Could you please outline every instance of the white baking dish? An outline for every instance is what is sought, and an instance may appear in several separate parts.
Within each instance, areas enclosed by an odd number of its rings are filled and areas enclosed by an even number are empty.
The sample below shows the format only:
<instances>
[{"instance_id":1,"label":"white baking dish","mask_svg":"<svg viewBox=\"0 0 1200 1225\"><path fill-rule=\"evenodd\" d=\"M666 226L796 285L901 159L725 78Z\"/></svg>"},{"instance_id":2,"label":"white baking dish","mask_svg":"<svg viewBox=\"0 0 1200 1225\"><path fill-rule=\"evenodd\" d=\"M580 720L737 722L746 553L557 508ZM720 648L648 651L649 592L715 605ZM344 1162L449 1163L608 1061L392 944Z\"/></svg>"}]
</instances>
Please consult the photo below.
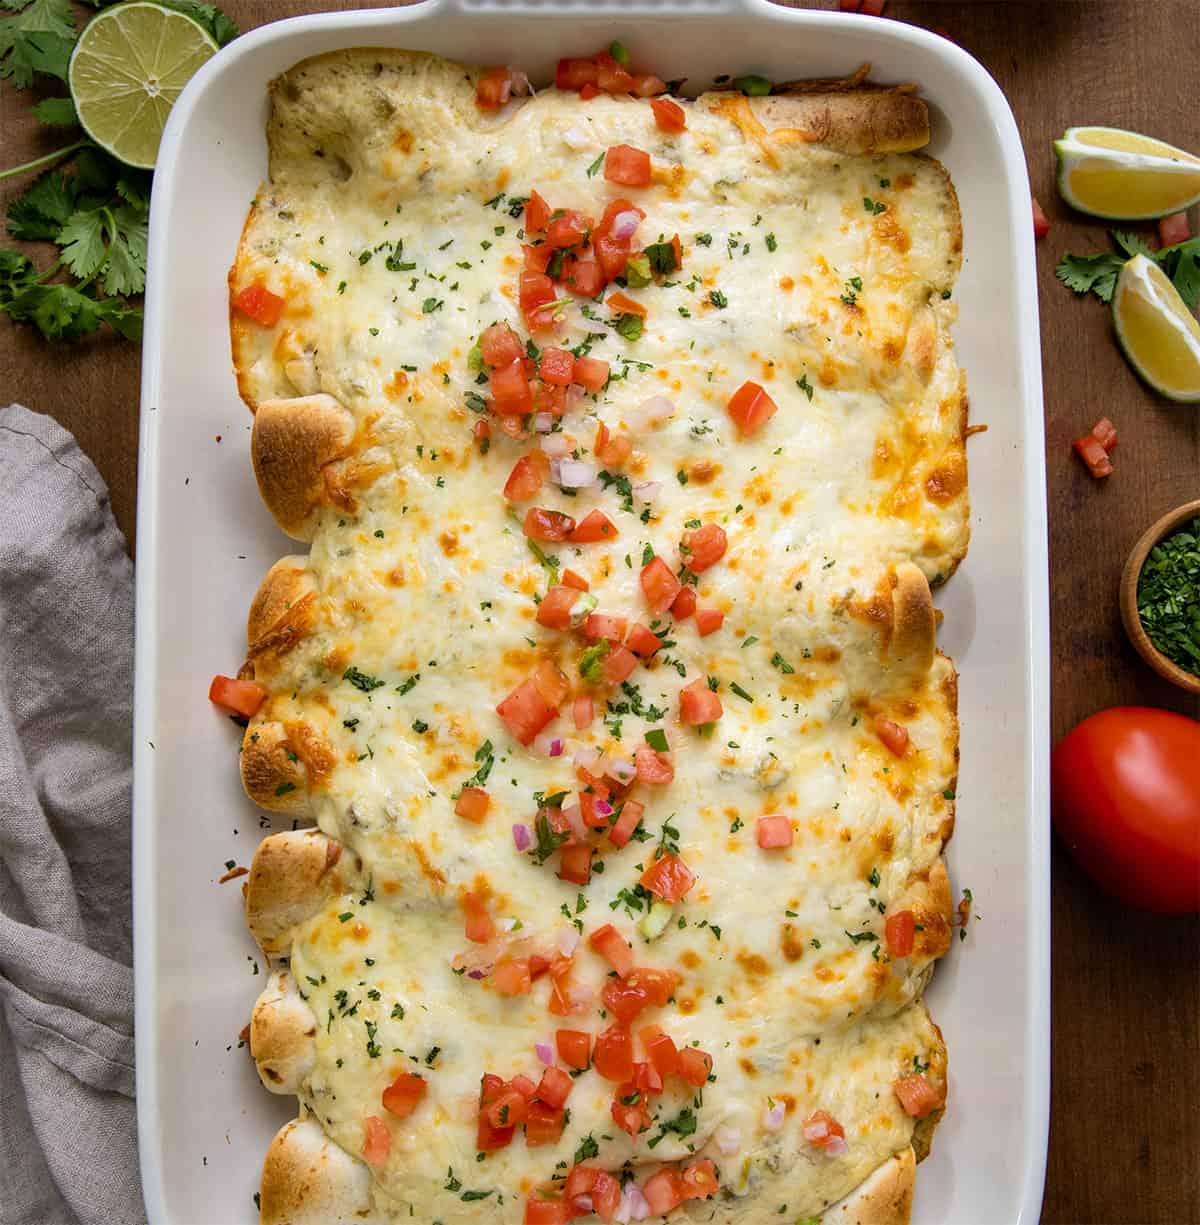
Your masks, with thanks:
<instances>
[{"instance_id":1,"label":"white baking dish","mask_svg":"<svg viewBox=\"0 0 1200 1225\"><path fill-rule=\"evenodd\" d=\"M517 64L546 81L559 54L585 54L618 35L640 62L700 89L717 73L755 71L778 79L842 74L870 60L877 80L919 82L934 114L932 152L950 168L961 199L966 239L957 342L969 381L972 420L990 427L970 444L973 537L970 556L938 600L946 615L941 643L959 665L962 754L958 828L948 853L955 885L971 887L980 919L940 967L928 1000L950 1046L950 1109L918 1178L914 1220L922 1225L1033 1225L1039 1214L1044 1174L1049 1082L1048 617L1040 354L1029 191L1023 154L1011 111L988 73L957 46L923 30L891 21L775 7L764 0L527 0L430 0L415 7L305 17L258 29L221 52L192 82L172 113L155 173L143 378L138 523L135 845L137 1027L142 1176L152 1223L241 1225L257 1219L253 1198L267 1142L295 1104L265 1093L236 1038L263 983L241 915L239 883L215 884L228 859L247 864L268 823L242 795L235 766L239 735L204 699L212 673L235 670L244 652L244 611L269 564L296 546L278 533L259 500L248 460L249 416L237 396L230 370L225 277L249 202L265 170L266 83L307 55L358 44L421 48L468 61Z\"/></svg>"}]
</instances>

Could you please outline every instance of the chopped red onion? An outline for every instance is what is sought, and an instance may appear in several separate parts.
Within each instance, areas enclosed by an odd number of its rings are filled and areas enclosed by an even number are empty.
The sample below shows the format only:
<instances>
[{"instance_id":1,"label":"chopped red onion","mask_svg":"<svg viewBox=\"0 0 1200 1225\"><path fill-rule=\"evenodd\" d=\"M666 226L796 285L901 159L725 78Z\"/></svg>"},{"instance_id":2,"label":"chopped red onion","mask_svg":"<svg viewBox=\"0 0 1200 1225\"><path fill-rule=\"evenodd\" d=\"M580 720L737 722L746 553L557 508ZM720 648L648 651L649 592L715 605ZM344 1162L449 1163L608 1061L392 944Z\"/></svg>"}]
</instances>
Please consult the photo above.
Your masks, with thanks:
<instances>
[{"instance_id":1,"label":"chopped red onion","mask_svg":"<svg viewBox=\"0 0 1200 1225\"><path fill-rule=\"evenodd\" d=\"M547 412L539 412L535 414L534 423L536 432L540 434L548 434L552 431L554 422L554 414Z\"/></svg>"},{"instance_id":2,"label":"chopped red onion","mask_svg":"<svg viewBox=\"0 0 1200 1225\"><path fill-rule=\"evenodd\" d=\"M584 387L578 383L573 382L567 386L565 397L565 408L569 410L577 406L584 398L586 393Z\"/></svg>"},{"instance_id":3,"label":"chopped red onion","mask_svg":"<svg viewBox=\"0 0 1200 1225\"><path fill-rule=\"evenodd\" d=\"M471 979L477 981L484 979L488 976L489 971L484 968L476 968L468 971L467 976Z\"/></svg>"},{"instance_id":4,"label":"chopped red onion","mask_svg":"<svg viewBox=\"0 0 1200 1225\"><path fill-rule=\"evenodd\" d=\"M566 435L560 432L544 435L540 440L540 447L545 454L552 457L562 457L568 454L571 449L571 445Z\"/></svg>"},{"instance_id":5,"label":"chopped red onion","mask_svg":"<svg viewBox=\"0 0 1200 1225\"><path fill-rule=\"evenodd\" d=\"M520 71L509 69L512 74L511 87L513 96L520 96L532 93L530 82L526 74Z\"/></svg>"},{"instance_id":6,"label":"chopped red onion","mask_svg":"<svg viewBox=\"0 0 1200 1225\"><path fill-rule=\"evenodd\" d=\"M557 471L554 475L557 482L561 487L575 489L588 488L594 485L597 479L596 468L592 465L581 461L564 459L552 462L552 470L557 463Z\"/></svg>"},{"instance_id":7,"label":"chopped red onion","mask_svg":"<svg viewBox=\"0 0 1200 1225\"><path fill-rule=\"evenodd\" d=\"M563 740L549 732L543 732L536 737L530 746L533 752L541 756L552 757L561 755L563 748Z\"/></svg>"},{"instance_id":8,"label":"chopped red onion","mask_svg":"<svg viewBox=\"0 0 1200 1225\"><path fill-rule=\"evenodd\" d=\"M714 1134L714 1140L718 1149L723 1156L731 1156L739 1150L741 1143L741 1134L740 1130L727 1124L722 1124Z\"/></svg>"},{"instance_id":9,"label":"chopped red onion","mask_svg":"<svg viewBox=\"0 0 1200 1225\"><path fill-rule=\"evenodd\" d=\"M597 799L593 803L593 811L597 816L606 818L612 815L614 810L612 805L607 800Z\"/></svg>"},{"instance_id":10,"label":"chopped red onion","mask_svg":"<svg viewBox=\"0 0 1200 1225\"><path fill-rule=\"evenodd\" d=\"M571 127L562 132L562 137L565 143L573 150L577 152L593 144L593 140L591 136L577 128Z\"/></svg>"},{"instance_id":11,"label":"chopped red onion","mask_svg":"<svg viewBox=\"0 0 1200 1225\"><path fill-rule=\"evenodd\" d=\"M577 1210L584 1214L589 1214L593 1212L593 1203L590 1195L580 1195L575 1197L574 1201L574 1205Z\"/></svg>"},{"instance_id":12,"label":"chopped red onion","mask_svg":"<svg viewBox=\"0 0 1200 1225\"><path fill-rule=\"evenodd\" d=\"M564 741L560 738L554 738L551 743L548 755L550 758L561 756L564 748Z\"/></svg>"},{"instance_id":13,"label":"chopped red onion","mask_svg":"<svg viewBox=\"0 0 1200 1225\"><path fill-rule=\"evenodd\" d=\"M844 1155L848 1152L848 1143L843 1137L831 1136L824 1144L823 1149L826 1154L832 1157L840 1157Z\"/></svg>"},{"instance_id":14,"label":"chopped red onion","mask_svg":"<svg viewBox=\"0 0 1200 1225\"><path fill-rule=\"evenodd\" d=\"M586 838L586 829L582 819L580 805L576 803L562 808L562 814L567 821L573 833L582 840Z\"/></svg>"},{"instance_id":15,"label":"chopped red onion","mask_svg":"<svg viewBox=\"0 0 1200 1225\"><path fill-rule=\"evenodd\" d=\"M515 847L520 854L529 850L533 844L532 832L526 824L513 824L512 829L512 834Z\"/></svg>"},{"instance_id":16,"label":"chopped red onion","mask_svg":"<svg viewBox=\"0 0 1200 1225\"><path fill-rule=\"evenodd\" d=\"M554 1054L553 1049L549 1043L545 1042L539 1042L535 1044L535 1051L540 1061L546 1066L553 1066L554 1062Z\"/></svg>"},{"instance_id":17,"label":"chopped red onion","mask_svg":"<svg viewBox=\"0 0 1200 1225\"><path fill-rule=\"evenodd\" d=\"M766 1114L763 1121L763 1125L766 1130L774 1132L778 1131L782 1128L785 1117L785 1107L780 1103L776 1103Z\"/></svg>"},{"instance_id":18,"label":"chopped red onion","mask_svg":"<svg viewBox=\"0 0 1200 1225\"><path fill-rule=\"evenodd\" d=\"M613 219L610 229L611 237L619 241L632 237L640 225L641 219L638 212L631 209L618 213Z\"/></svg>"},{"instance_id":19,"label":"chopped red onion","mask_svg":"<svg viewBox=\"0 0 1200 1225\"><path fill-rule=\"evenodd\" d=\"M647 481L633 486L633 492L640 499L646 501L652 501L658 496L662 488L662 482L658 481Z\"/></svg>"},{"instance_id":20,"label":"chopped red onion","mask_svg":"<svg viewBox=\"0 0 1200 1225\"><path fill-rule=\"evenodd\" d=\"M557 941L557 946L563 957L571 957L577 949L581 939L579 931L572 927L560 930Z\"/></svg>"},{"instance_id":21,"label":"chopped red onion","mask_svg":"<svg viewBox=\"0 0 1200 1225\"><path fill-rule=\"evenodd\" d=\"M507 933L516 930L519 925L519 920L511 916L505 918L501 924L502 929Z\"/></svg>"},{"instance_id":22,"label":"chopped red onion","mask_svg":"<svg viewBox=\"0 0 1200 1225\"><path fill-rule=\"evenodd\" d=\"M573 756L573 764L584 769L593 775L597 774L597 767L601 759L601 755L596 749L585 748L577 751Z\"/></svg>"},{"instance_id":23,"label":"chopped red onion","mask_svg":"<svg viewBox=\"0 0 1200 1225\"><path fill-rule=\"evenodd\" d=\"M671 417L676 411L674 403L662 395L650 397L629 415L634 426L640 429L659 425Z\"/></svg>"},{"instance_id":24,"label":"chopped red onion","mask_svg":"<svg viewBox=\"0 0 1200 1225\"><path fill-rule=\"evenodd\" d=\"M614 757L609 764L605 772L607 776L624 785L633 781L636 776L636 766L634 762L621 757Z\"/></svg>"},{"instance_id":25,"label":"chopped red onion","mask_svg":"<svg viewBox=\"0 0 1200 1225\"><path fill-rule=\"evenodd\" d=\"M650 1212L649 1205L639 1187L633 1183L628 1183L623 1191L622 1198L614 1218L616 1222L626 1223L632 1221L642 1221L648 1219Z\"/></svg>"}]
</instances>

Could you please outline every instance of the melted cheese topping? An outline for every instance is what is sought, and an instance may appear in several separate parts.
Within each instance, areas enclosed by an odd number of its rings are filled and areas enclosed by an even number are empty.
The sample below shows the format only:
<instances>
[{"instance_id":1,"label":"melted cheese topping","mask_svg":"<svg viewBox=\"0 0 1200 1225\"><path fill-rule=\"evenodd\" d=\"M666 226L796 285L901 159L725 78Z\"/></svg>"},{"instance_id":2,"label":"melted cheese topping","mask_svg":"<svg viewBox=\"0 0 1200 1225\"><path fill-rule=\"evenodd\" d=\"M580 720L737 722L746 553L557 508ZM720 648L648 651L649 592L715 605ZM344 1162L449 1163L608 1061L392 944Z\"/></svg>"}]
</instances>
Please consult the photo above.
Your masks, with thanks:
<instances>
[{"instance_id":1,"label":"melted cheese topping","mask_svg":"<svg viewBox=\"0 0 1200 1225\"><path fill-rule=\"evenodd\" d=\"M963 394L948 335L956 237L951 189L937 163L915 156L852 157L793 142L765 151L714 106L691 105L685 134L665 137L644 102L543 93L497 126L469 113L458 73L409 79L399 56L378 95L301 67L276 92L271 180L255 203L235 271L234 288L260 280L288 301L277 329L238 325L242 387L254 399L327 391L356 416L357 451L341 472L351 497L320 512L308 564L319 595L313 631L274 662L263 717L309 728L335 762L310 797L320 827L363 857L363 881L296 930L291 966L319 1024L316 1063L301 1096L335 1142L359 1154L365 1115L382 1116L393 1140L378 1186L397 1220L520 1221L522 1197L588 1154L610 1171L711 1155L725 1189L712 1220L759 1220L785 1202L789 1220L820 1212L908 1142L913 1130L890 1085L916 1066L945 1070L942 1044L919 999L935 949L890 963L883 916L935 863L952 818L957 749L953 670L943 658L916 683L891 675L873 614L895 563L914 559L931 578L948 575L966 548ZM635 246L679 233L683 270L632 294L649 312L640 339L619 336L603 303L572 300L559 337L611 363L611 384L567 414L561 429L587 463L598 421L635 444L623 481L567 494L548 484L534 502L576 517L601 507L620 531L613 544L545 546L539 562L499 491L524 445L496 431L485 456L471 443L476 378L467 358L482 328L499 319L528 335L515 304L524 198L536 187L551 204L598 215L621 194L647 210ZM541 1076L534 1046L561 1028L605 1029L598 996L608 970L585 936L610 921L629 939L638 963L680 973L674 1003L638 1018L712 1054L713 1078L700 1094L675 1080L653 1104L653 1126L634 1141L611 1121L614 1085L590 1071L575 1079L561 1143L529 1149L521 1139L477 1162L474 1133L481 1074ZM587 578L601 610L649 624L637 576L649 551L678 566L680 540L695 520L724 526L729 552L698 581L699 604L725 612L723 628L701 639L693 622L655 621L667 644L619 689L593 688L599 715L587 732L574 732L568 700L551 730L565 750L553 759L516 744L494 707L547 657L582 691L582 639L536 625L537 599L567 566ZM671 741L676 779L667 787L635 786L647 838L618 850L601 837L591 883L580 888L514 847L512 825L534 823L538 795L579 790L572 757L589 749L628 758L655 727ZM508 947L549 953L583 931L572 980L597 996L572 1018L549 1014L547 978L514 1000L462 972L500 954L465 940L461 897L481 891ZM650 899L635 887L659 842L675 846L698 880L653 941L638 930ZM649 149L657 171L649 189L615 189L594 164L618 142ZM761 382L780 409L757 435L740 439L724 405L745 379ZM677 724L680 689L700 676L717 683L725 713L710 736ZM430 1087L416 1114L400 1122L379 1107L381 1090L401 1071L419 1071ZM799 1125L816 1108L843 1123L849 1152L833 1159L804 1142ZM454 795L486 761L490 811L480 826L454 816ZM784 812L796 831L791 849L763 852L754 841L757 818ZM904 724L912 743L895 759L870 728L875 713ZM646 400L668 398L666 419L651 422Z\"/></svg>"}]
</instances>

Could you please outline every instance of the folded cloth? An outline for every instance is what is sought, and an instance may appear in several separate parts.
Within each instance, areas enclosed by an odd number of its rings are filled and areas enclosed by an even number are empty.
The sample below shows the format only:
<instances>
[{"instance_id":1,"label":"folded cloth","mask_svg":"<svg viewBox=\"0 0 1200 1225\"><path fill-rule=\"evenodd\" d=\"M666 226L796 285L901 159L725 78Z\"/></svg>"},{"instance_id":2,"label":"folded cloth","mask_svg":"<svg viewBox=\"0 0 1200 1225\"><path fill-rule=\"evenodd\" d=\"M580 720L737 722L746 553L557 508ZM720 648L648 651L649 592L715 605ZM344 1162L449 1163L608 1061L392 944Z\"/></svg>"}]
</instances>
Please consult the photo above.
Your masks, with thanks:
<instances>
[{"instance_id":1,"label":"folded cloth","mask_svg":"<svg viewBox=\"0 0 1200 1225\"><path fill-rule=\"evenodd\" d=\"M134 1091L133 994L131 963L130 853L133 642L133 570L110 509L105 483L68 433L47 417L10 405L0 417L0 1225L134 1225L145 1220L138 1169Z\"/></svg>"}]
</instances>

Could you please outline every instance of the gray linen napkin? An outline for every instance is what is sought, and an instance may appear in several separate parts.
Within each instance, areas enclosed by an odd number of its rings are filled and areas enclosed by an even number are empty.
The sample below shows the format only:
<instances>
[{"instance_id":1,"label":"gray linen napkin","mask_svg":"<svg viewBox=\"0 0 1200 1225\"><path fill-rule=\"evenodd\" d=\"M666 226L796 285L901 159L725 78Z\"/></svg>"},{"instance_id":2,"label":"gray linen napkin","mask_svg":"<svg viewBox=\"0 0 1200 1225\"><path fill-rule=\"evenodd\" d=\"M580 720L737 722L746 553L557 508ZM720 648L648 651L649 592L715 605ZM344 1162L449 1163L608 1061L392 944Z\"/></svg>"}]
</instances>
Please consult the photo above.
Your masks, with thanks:
<instances>
[{"instance_id":1,"label":"gray linen napkin","mask_svg":"<svg viewBox=\"0 0 1200 1225\"><path fill-rule=\"evenodd\" d=\"M0 1225L134 1225L145 1220L137 1164L131 961L130 858L133 613L132 569L101 478L70 435L48 418L14 405L0 411Z\"/></svg>"}]
</instances>

